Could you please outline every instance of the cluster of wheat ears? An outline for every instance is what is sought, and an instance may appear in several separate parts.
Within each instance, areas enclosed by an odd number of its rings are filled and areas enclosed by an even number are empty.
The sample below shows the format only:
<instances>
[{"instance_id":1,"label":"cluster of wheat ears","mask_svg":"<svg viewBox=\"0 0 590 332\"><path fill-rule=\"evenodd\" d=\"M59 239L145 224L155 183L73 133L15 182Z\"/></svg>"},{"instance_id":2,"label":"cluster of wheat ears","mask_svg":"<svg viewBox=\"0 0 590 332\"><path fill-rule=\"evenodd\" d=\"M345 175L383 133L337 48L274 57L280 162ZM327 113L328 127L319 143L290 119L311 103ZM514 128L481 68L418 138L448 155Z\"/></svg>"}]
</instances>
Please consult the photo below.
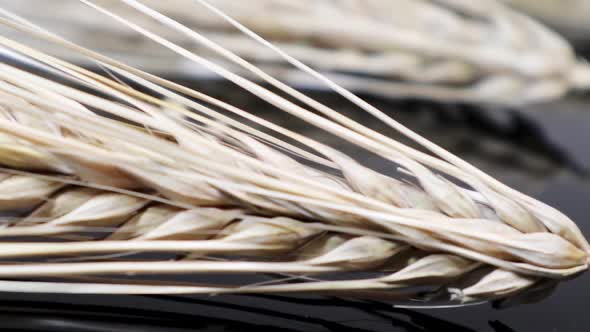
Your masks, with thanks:
<instances>
[{"instance_id":1,"label":"cluster of wheat ears","mask_svg":"<svg viewBox=\"0 0 590 332\"><path fill-rule=\"evenodd\" d=\"M357 105L363 111L418 143L426 153L404 145L345 116L285 84L203 35L135 0L121 0L126 5L177 34L181 34L268 84L263 86L233 72L92 1L79 0L114 25L118 24L221 76L276 107L276 112L283 112L383 158L399 171L398 179L378 173L336 149L231 105L231 100L223 101L148 73L76 45L8 11L0 10L1 24L90 59L112 75L103 76L0 35L0 43L6 56L26 65L24 69L5 62L0 64L0 159L3 174L0 181L0 208L5 216L0 231L0 291L133 294L307 293L411 299L428 287L432 298L443 295L459 302L505 298L534 291L587 269L590 246L574 223L557 210L503 184L407 128L353 94L277 48L205 1L193 1L195 9L217 18ZM242 284L215 282L217 278L197 279L200 274L240 274ZM249 273L275 276L269 281L258 283L246 282ZM164 281L167 275L184 275L183 281Z\"/></svg>"}]
</instances>

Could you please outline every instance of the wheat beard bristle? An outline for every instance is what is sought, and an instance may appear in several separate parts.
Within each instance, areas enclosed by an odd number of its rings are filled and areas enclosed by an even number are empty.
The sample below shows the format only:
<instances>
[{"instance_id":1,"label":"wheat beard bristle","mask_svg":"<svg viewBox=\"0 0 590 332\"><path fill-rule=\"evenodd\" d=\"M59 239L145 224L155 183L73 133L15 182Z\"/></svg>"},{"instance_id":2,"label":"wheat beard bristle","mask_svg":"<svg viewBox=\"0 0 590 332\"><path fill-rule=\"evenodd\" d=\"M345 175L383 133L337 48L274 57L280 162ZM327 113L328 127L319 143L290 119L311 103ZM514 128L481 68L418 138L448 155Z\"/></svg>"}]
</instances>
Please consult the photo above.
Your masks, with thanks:
<instances>
[{"instance_id":1,"label":"wheat beard bristle","mask_svg":"<svg viewBox=\"0 0 590 332\"><path fill-rule=\"evenodd\" d=\"M550 279L558 280L586 270L590 246L576 225L560 212L506 186L406 128L367 103L271 45L230 18L203 3L211 11L303 71L309 73L363 109L429 150L432 155L419 152L356 122L284 84L201 35L133 0L124 3L211 49L300 101L302 107L173 43L89 1L80 1L145 37L213 71L287 113L380 156L399 168L405 179L386 176L368 168L342 152L201 93L148 74L82 48L5 12L1 22L92 59L113 73L153 92L153 96L0 36L0 44L18 53L22 59L75 85L45 78L6 64L0 64L0 162L5 168L0 183L0 210L13 214L0 229L0 257L14 263L0 266L0 278L22 280L0 282L0 289L8 291L132 294L311 292L315 293L359 296L374 291L396 299L415 298L423 285L442 290L458 302L504 298L525 294ZM180 285L145 281L129 284L116 276L154 274L159 276L188 274L195 276L212 273L279 274L298 281L231 285L193 283ZM374 272L374 276L334 281L322 275L343 271ZM53 283L35 279L62 277L63 281ZM240 117L231 119L208 104ZM143 253L168 256L145 259ZM112 278L92 283L96 275ZM249 126L252 121L267 131ZM437 291L428 294L435 300Z\"/></svg>"}]
</instances>

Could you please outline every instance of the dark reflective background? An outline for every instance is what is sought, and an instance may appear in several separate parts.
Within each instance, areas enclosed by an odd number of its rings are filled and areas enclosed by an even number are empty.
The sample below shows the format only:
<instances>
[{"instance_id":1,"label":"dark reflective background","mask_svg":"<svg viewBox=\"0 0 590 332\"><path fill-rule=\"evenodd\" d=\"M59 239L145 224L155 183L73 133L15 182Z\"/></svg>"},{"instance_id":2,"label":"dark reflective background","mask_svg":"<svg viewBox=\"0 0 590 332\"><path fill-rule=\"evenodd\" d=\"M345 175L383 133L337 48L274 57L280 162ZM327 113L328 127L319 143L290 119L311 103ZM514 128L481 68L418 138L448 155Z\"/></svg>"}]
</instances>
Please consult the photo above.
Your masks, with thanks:
<instances>
[{"instance_id":1,"label":"dark reflective background","mask_svg":"<svg viewBox=\"0 0 590 332\"><path fill-rule=\"evenodd\" d=\"M561 284L553 294L543 302L496 310L489 304L456 308L419 309L397 308L393 304L315 297L229 296L199 297L77 296L17 294L0 294L0 330L41 331L348 331L494 331L499 332L522 331L590 331L590 273ZM366 97L369 101L407 125L509 184L560 209L577 222L586 234L590 234L590 184L588 172L590 168L590 120L589 97L576 96L560 102L517 110L505 108L475 108L462 105L438 105L415 101L394 102ZM339 145L338 141L303 124L292 123L268 106L242 93L232 97L234 104L298 128L307 135L320 138L329 144ZM382 130L389 135L395 135L332 95L310 93L320 99L360 121ZM365 164L384 172L393 172L391 165L354 147L342 145L343 149ZM196 86L208 93L227 96L229 85L207 82Z\"/></svg>"}]
</instances>

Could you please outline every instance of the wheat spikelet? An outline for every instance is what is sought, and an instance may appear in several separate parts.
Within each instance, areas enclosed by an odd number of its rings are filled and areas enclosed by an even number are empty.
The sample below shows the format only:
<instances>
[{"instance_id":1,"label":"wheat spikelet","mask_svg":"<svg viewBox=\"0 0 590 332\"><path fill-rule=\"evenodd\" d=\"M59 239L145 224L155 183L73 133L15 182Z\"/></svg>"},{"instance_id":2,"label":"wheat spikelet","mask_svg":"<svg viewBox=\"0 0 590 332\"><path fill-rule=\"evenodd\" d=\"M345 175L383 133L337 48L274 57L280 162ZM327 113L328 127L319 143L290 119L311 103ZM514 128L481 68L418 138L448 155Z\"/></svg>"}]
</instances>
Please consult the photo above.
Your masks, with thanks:
<instances>
[{"instance_id":1,"label":"wheat spikelet","mask_svg":"<svg viewBox=\"0 0 590 332\"><path fill-rule=\"evenodd\" d=\"M143 27L87 0L81 2L143 36L201 65L295 117L380 156L400 169L399 179L379 174L339 151L214 98L151 75L78 46L5 12L3 23L49 41L97 62L112 73L142 88L138 90L0 36L0 43L16 57L59 79L49 79L5 63L0 65L1 144L0 161L8 174L0 184L0 189L26 188L19 197L6 194L2 201L6 211L32 209L1 228L0 257L17 262L0 268L1 277L24 280L54 277L67 278L61 282L31 281L3 281L0 285L8 290L103 293L147 293L304 292L358 294L368 291L384 291L388 296L409 298L409 289L426 281L449 290L457 301L509 297L552 279L560 279L586 270L590 247L575 224L556 210L506 186L411 131L336 84L268 44L230 18L209 8L247 35L321 81L363 109L426 148L431 154L420 152L376 132L293 89L205 37L133 0L123 1L143 13L206 46L301 102L296 104L251 81L197 55ZM298 283L256 284L233 286L192 284L188 285L112 282L70 282L66 279L92 275L163 274L282 273L297 279ZM376 270L378 276L359 279L302 281L302 275L347 271L352 270ZM134 260L132 253L175 253L183 256L176 260ZM48 236L66 241L42 241ZM24 241L32 235L41 241ZM242 119L229 117L218 108ZM253 122L267 131L249 126ZM475 280L462 285L463 278Z\"/></svg>"},{"instance_id":2,"label":"wheat spikelet","mask_svg":"<svg viewBox=\"0 0 590 332\"><path fill-rule=\"evenodd\" d=\"M567 42L538 23L498 2L489 0L471 1L425 1L407 0L394 2L383 0L359 1L291 1L259 0L244 2L216 0L211 3L250 27L297 58L320 69L323 73L351 89L392 97L406 96L445 100L499 103L519 103L536 102L560 97L572 89L587 87L590 81L588 67L578 61ZM27 1L6 3L8 7L65 33L69 39L110 54L131 57L134 63L165 73L176 71L179 75L208 74L199 67L189 67L184 60L173 57L169 53L157 50L125 28L106 23L91 12L84 12L75 1L53 1L54 8L63 14L58 18L36 9ZM230 28L227 23L202 10L196 1L177 0L173 1L144 1L148 5L166 15L177 18L242 57L256 62L275 77L303 85L318 85L306 75L285 65L284 59L272 51ZM183 33L167 30L120 1L112 0L100 3L132 21L138 22L167 39L194 52L216 60L225 60L207 48L195 43ZM102 38L86 38L95 35L97 30L101 32ZM240 71L241 75L249 75L249 71ZM364 73L362 77L350 73ZM77 56L76 61L85 61Z\"/></svg>"}]
</instances>

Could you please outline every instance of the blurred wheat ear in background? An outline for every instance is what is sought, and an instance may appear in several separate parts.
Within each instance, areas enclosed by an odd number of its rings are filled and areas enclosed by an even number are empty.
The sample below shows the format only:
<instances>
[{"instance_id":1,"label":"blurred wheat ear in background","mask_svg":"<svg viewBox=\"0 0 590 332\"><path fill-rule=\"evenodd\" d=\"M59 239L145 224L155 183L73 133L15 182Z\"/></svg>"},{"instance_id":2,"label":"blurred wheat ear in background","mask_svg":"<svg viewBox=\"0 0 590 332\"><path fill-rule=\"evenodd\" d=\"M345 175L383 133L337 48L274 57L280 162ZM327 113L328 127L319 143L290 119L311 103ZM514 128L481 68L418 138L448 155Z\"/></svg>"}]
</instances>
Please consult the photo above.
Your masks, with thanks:
<instances>
[{"instance_id":1,"label":"blurred wheat ear in background","mask_svg":"<svg viewBox=\"0 0 590 332\"><path fill-rule=\"evenodd\" d=\"M505 185L408 128L304 63L320 68L329 56L337 60L342 54L330 48L351 47L369 57L408 57L420 64L414 71L392 75L410 82L397 85L401 90L414 86L421 96L496 102L522 102L558 96L579 82L580 67L567 43L537 23L494 2L482 1L479 8L462 1L436 2L399 1L406 14L435 15L454 29L434 29L423 20L398 20L376 15L381 7L354 7L362 2L338 2L339 7L327 7L327 2L299 2L255 1L237 9L238 2L173 1L174 7L161 7L166 1L69 1L57 17L45 18L40 10L29 15L30 21L16 14L21 3L0 12L2 25L29 37L20 41L8 34L0 39L8 60L0 65L0 207L7 217L0 231L0 291L106 294L177 294L306 293L403 300L471 302L504 299L524 302L551 291L556 282L587 270L590 245L574 222L554 208ZM156 55L137 48L124 50L140 54L127 64L91 50L60 36L96 28L114 30L109 47L125 46L122 36L154 45L223 78L269 104L288 121L301 122L381 159L393 171L394 177L375 171L336 147L234 105L232 99L217 98L135 68L142 57ZM259 67L247 61L260 58L242 51L259 50L290 79L303 74L341 95L386 128L397 132L422 149L412 148L357 121L280 81L284 77L262 61ZM318 19L338 17L355 28L343 40L331 22ZM63 26L55 34L35 21L56 20ZM243 21L286 49L286 53L238 22ZM426 36L434 30L448 35L444 45ZM380 29L382 21L405 22L405 26ZM183 13L195 13L191 27L181 24ZM105 76L74 63L98 65ZM430 70L427 85L413 83ZM44 44L43 51L25 42L33 39ZM444 67L436 76L425 64ZM493 32L497 42L480 43ZM454 69L469 74L467 78L452 75ZM266 21L258 21L257 12L264 12ZM264 280L253 278L263 274L274 277ZM314 47L301 46L301 37ZM454 41L465 47L449 46ZM285 69L288 62L297 69Z\"/></svg>"},{"instance_id":2,"label":"blurred wheat ear in background","mask_svg":"<svg viewBox=\"0 0 590 332\"><path fill-rule=\"evenodd\" d=\"M578 0L568 1L566 5L561 1L555 0L504 0L504 2L525 13L533 17L538 19L569 39L577 43L588 43L588 35L590 28L587 23L590 16L590 1L586 0Z\"/></svg>"},{"instance_id":3,"label":"blurred wheat ear in background","mask_svg":"<svg viewBox=\"0 0 590 332\"><path fill-rule=\"evenodd\" d=\"M570 45L562 37L526 16L496 1L417 1L413 0L325 1L308 0L302 1L255 0L250 1L212 0L211 4L254 30L267 40L346 87L355 91L393 98L410 96L445 101L464 101L497 104L521 104L556 99L575 89L585 90L590 84L590 70L584 62L577 59ZM38 10L34 0L5 1L3 7L26 16L75 42L105 54L127 60L150 71L162 74L175 74L192 77L206 75L211 73L163 50L155 50L149 42L120 25L112 24L89 10L83 10L75 0L52 0L52 11ZM317 81L288 65L283 57L231 27L228 23L200 10L186 10L187 0L162 1L149 0L142 2L163 14L173 17L210 40L221 44L229 50L257 64L276 78L301 86L318 86ZM100 3L185 48L200 55L231 65L227 60L195 41L184 32L172 31L118 0L107 0ZM549 1L511 1L515 5L545 12L550 10L555 16L563 10L542 9ZM45 49L82 64L95 65L86 59L53 47ZM584 10L568 4L568 8L583 18ZM570 15L563 15L561 21L573 22ZM254 78L248 71L238 70L239 74Z\"/></svg>"}]
</instances>

